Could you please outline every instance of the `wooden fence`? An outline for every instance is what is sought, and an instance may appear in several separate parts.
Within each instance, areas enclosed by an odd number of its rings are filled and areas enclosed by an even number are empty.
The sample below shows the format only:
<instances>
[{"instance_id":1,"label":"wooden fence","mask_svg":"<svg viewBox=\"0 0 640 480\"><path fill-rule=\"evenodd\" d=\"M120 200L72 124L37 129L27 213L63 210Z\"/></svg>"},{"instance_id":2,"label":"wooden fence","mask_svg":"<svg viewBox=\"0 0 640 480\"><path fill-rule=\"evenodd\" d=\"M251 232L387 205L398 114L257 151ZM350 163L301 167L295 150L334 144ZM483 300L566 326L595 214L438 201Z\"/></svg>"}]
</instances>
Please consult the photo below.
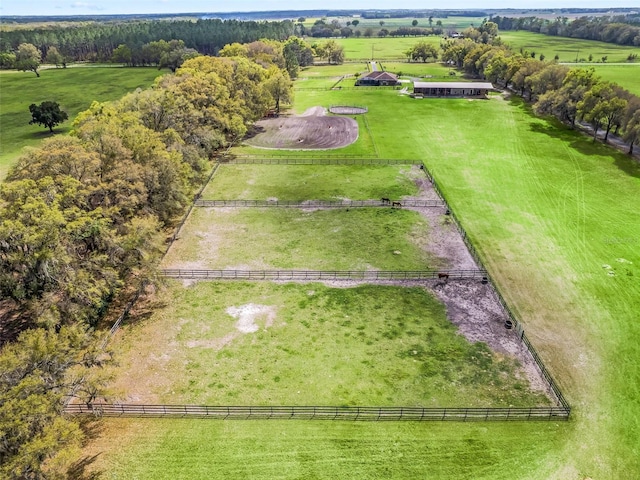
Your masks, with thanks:
<instances>
[{"instance_id":1,"label":"wooden fence","mask_svg":"<svg viewBox=\"0 0 640 480\"><path fill-rule=\"evenodd\" d=\"M421 161L413 160L391 159L373 158L369 155L347 155L333 156L329 154L313 154L303 157L294 157L287 155L279 155L275 154L268 157L259 157L248 155L239 155L226 159L221 163L228 164L272 164L295 165L420 165Z\"/></svg>"},{"instance_id":2,"label":"wooden fence","mask_svg":"<svg viewBox=\"0 0 640 480\"><path fill-rule=\"evenodd\" d=\"M94 404L70 404L65 407L65 413L72 415L89 415L115 417L188 417L222 419L293 419L316 420L381 421L457 421L461 422L474 421L552 421L567 420L569 415L568 409L557 407L505 408L431 408L409 407L307 406L219 406L173 405L114 404L96 403Z\"/></svg>"},{"instance_id":3,"label":"wooden fence","mask_svg":"<svg viewBox=\"0 0 640 480\"><path fill-rule=\"evenodd\" d=\"M218 270L196 269L164 269L159 272L161 276L170 278L193 279L220 279L225 280L229 279L250 280L363 280L367 281L382 280L408 280L412 281L436 279L448 280L477 279L488 282L487 272L483 270L435 270L413 271L318 271L296 270Z\"/></svg>"},{"instance_id":4,"label":"wooden fence","mask_svg":"<svg viewBox=\"0 0 640 480\"><path fill-rule=\"evenodd\" d=\"M274 207L297 208L347 208L370 207L385 207L389 208L402 207L416 207L420 208L433 207L446 207L445 203L440 200L403 200L396 205L389 202L384 202L377 200L340 200L334 201L312 200L307 201L257 200L217 200L197 199L194 204L195 207Z\"/></svg>"},{"instance_id":5,"label":"wooden fence","mask_svg":"<svg viewBox=\"0 0 640 480\"><path fill-rule=\"evenodd\" d=\"M550 389L560 406L567 412L567 416L570 414L571 408L558 385L553 378L536 350L527 337L521 322L516 317L513 312L504 299L496 283L492 281L488 271L486 275L494 295L497 300L502 306L512 323L514 328L531 355L541 374L547 382ZM443 193L432 175L426 165L422 164L421 168L433 186L435 191L445 204L449 216L456 226L462 237L464 242L477 265L481 270L486 272L484 265L481 258L468 235L458 219L449 206Z\"/></svg>"}]
</instances>

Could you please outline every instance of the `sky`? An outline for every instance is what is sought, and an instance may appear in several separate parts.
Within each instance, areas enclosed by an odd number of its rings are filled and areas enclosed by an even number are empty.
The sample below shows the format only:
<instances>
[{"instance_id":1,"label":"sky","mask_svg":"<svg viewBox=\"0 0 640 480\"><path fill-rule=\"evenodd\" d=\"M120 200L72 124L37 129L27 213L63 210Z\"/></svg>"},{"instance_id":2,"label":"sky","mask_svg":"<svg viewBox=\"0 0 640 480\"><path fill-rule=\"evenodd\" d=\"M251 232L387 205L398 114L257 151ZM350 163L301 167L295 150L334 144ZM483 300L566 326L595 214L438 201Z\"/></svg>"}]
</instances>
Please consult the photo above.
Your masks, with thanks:
<instances>
[{"instance_id":1,"label":"sky","mask_svg":"<svg viewBox=\"0 0 640 480\"><path fill-rule=\"evenodd\" d=\"M218 0L205 1L191 0L88 0L84 1L62 0L0 0L0 16L31 15L53 15L57 16L76 15L117 14L209 12L287 10L326 9L380 9L443 8L443 4L439 2L418 3L414 0L353 0ZM448 0L444 8L453 9L549 8L572 7L590 8L637 7L640 11L640 0L514 0L510 3L500 0Z\"/></svg>"}]
</instances>

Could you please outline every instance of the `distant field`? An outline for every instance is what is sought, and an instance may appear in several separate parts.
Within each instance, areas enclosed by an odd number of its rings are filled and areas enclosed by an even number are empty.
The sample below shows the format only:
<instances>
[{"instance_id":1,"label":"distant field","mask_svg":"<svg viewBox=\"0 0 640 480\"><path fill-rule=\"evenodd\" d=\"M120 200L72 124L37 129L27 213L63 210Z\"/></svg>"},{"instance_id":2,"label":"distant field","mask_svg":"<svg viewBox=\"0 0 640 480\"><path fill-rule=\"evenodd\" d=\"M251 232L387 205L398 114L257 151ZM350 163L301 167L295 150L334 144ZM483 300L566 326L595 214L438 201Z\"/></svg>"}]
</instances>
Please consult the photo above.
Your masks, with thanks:
<instances>
[{"instance_id":1,"label":"distant field","mask_svg":"<svg viewBox=\"0 0 640 480\"><path fill-rule=\"evenodd\" d=\"M585 40L539 34L525 31L501 31L500 36L504 42L510 45L515 51L524 50L535 53L538 59L540 54L544 54L546 60L552 60L557 53L559 61L563 63L581 61L587 62L590 54L593 62L601 62L602 56L607 56L607 63L627 62L628 55L632 53L640 54L640 47L620 46L613 44L589 40Z\"/></svg>"},{"instance_id":2,"label":"distant field","mask_svg":"<svg viewBox=\"0 0 640 480\"><path fill-rule=\"evenodd\" d=\"M414 17L394 18L366 18L358 17L359 24L351 29L363 31L367 28L372 28L376 35L380 28L384 28L391 30L400 27L412 27L412 22L415 18L418 22L417 28L429 28L430 26L428 17L412 18ZM440 21L443 28L448 29L462 30L472 25L478 26L482 21L484 17L465 17L461 16L439 17L434 16L432 19L432 26L437 28L437 22ZM332 19L337 19L343 26L348 21L356 19L352 17L340 16L334 17L327 17L326 21L330 23ZM317 18L310 19L305 20L304 25L308 28L312 27ZM382 27L380 25L381 20L385 23Z\"/></svg>"},{"instance_id":3,"label":"distant field","mask_svg":"<svg viewBox=\"0 0 640 480\"><path fill-rule=\"evenodd\" d=\"M276 199L281 201L328 200L336 201L342 199L360 200L377 199L384 197L396 199L417 193L417 189L413 179L418 175L424 176L416 167L402 166L288 165L222 165L203 193L202 199L253 199L257 200Z\"/></svg>"},{"instance_id":4,"label":"distant field","mask_svg":"<svg viewBox=\"0 0 640 480\"><path fill-rule=\"evenodd\" d=\"M54 129L55 133L66 133L70 128L72 121L79 112L88 108L93 101L102 101L115 100L140 87L144 88L150 86L155 78L163 73L154 68L88 67L84 68L50 69L42 70L39 79L33 73L19 72L0 72L0 178L4 177L8 168L24 146L35 146L43 139L50 136L48 129L35 125L28 125L31 118L28 108L30 104L45 101L56 101L69 116L68 120Z\"/></svg>"},{"instance_id":5,"label":"distant field","mask_svg":"<svg viewBox=\"0 0 640 480\"><path fill-rule=\"evenodd\" d=\"M371 59L379 60L405 58L404 52L418 42L424 41L437 47L439 47L442 40L440 36L429 36L425 37L376 37L346 38L334 39L344 47L345 58L348 60Z\"/></svg>"},{"instance_id":6,"label":"distant field","mask_svg":"<svg viewBox=\"0 0 640 480\"><path fill-rule=\"evenodd\" d=\"M603 78L603 79L617 83L636 95L640 97L640 63L633 63L635 64L621 65L616 65L598 64L585 66L585 68L595 68L595 73Z\"/></svg>"}]
</instances>

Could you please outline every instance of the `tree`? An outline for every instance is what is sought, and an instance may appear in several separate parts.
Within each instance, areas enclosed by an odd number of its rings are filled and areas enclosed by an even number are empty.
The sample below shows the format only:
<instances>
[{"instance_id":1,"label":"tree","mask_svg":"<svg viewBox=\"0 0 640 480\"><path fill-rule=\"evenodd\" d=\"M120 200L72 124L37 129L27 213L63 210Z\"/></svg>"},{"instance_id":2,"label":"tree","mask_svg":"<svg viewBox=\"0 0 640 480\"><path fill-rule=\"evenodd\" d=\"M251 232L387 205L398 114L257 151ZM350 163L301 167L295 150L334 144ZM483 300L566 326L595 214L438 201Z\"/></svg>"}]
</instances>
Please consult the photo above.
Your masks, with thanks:
<instances>
[{"instance_id":1,"label":"tree","mask_svg":"<svg viewBox=\"0 0 640 480\"><path fill-rule=\"evenodd\" d=\"M627 100L620 97L619 93L611 82L602 81L593 85L591 89L586 92L582 101L577 104L578 110L583 119L590 123L593 127L594 131L594 142L597 137L597 131L603 125L606 131L603 143L607 143L609 133L612 127L620 124L627 105Z\"/></svg>"},{"instance_id":2,"label":"tree","mask_svg":"<svg viewBox=\"0 0 640 480\"><path fill-rule=\"evenodd\" d=\"M180 47L171 50L168 52L162 55L159 66L159 68L168 67L174 74L178 68L188 59L197 57L199 54L195 49Z\"/></svg>"},{"instance_id":3,"label":"tree","mask_svg":"<svg viewBox=\"0 0 640 480\"><path fill-rule=\"evenodd\" d=\"M274 69L271 75L267 80L265 84L266 89L267 89L275 102L275 110L279 114L281 102L289 103L293 97L293 86L291 81L286 74L282 72L278 69Z\"/></svg>"},{"instance_id":4,"label":"tree","mask_svg":"<svg viewBox=\"0 0 640 480\"><path fill-rule=\"evenodd\" d=\"M132 58L132 52L130 48L124 44L120 44L113 52L110 61L113 63L121 63L127 65L131 64Z\"/></svg>"},{"instance_id":5,"label":"tree","mask_svg":"<svg viewBox=\"0 0 640 480\"><path fill-rule=\"evenodd\" d=\"M567 73L562 83L562 88L555 90L549 90L540 97L535 106L536 112L542 114L553 114L562 121L570 122L572 129L578 116L578 103L584 98L585 94L593 85L599 81L599 77L596 76L593 68L588 69L574 68Z\"/></svg>"},{"instance_id":6,"label":"tree","mask_svg":"<svg viewBox=\"0 0 640 480\"><path fill-rule=\"evenodd\" d=\"M323 44L319 45L316 50L321 58L327 58L328 63L341 64L344 60L344 48L340 45L334 40L329 40Z\"/></svg>"},{"instance_id":7,"label":"tree","mask_svg":"<svg viewBox=\"0 0 640 480\"><path fill-rule=\"evenodd\" d=\"M62 54L58 50L55 46L51 46L48 50L45 59L46 63L52 64L57 67L61 65L66 68L66 63Z\"/></svg>"},{"instance_id":8,"label":"tree","mask_svg":"<svg viewBox=\"0 0 640 480\"><path fill-rule=\"evenodd\" d=\"M10 52L0 52L0 69L10 69L15 68L16 59L16 55Z\"/></svg>"},{"instance_id":9,"label":"tree","mask_svg":"<svg viewBox=\"0 0 640 480\"><path fill-rule=\"evenodd\" d=\"M353 21L351 22L354 27L358 27L356 26L360 23L358 19L353 19L355 20L351 20Z\"/></svg>"},{"instance_id":10,"label":"tree","mask_svg":"<svg viewBox=\"0 0 640 480\"><path fill-rule=\"evenodd\" d=\"M405 52L405 54L409 59L411 61L416 61L421 60L422 62L426 62L430 59L436 60L438 57L438 53L434 46L431 45L424 41L422 41L415 44L415 45Z\"/></svg>"},{"instance_id":11,"label":"tree","mask_svg":"<svg viewBox=\"0 0 640 480\"><path fill-rule=\"evenodd\" d=\"M54 330L37 329L24 331L17 341L4 347L0 353L0 477L10 480L29 479L38 480L67 478L66 473L80 451L83 435L77 421L62 416L63 396L74 390L79 393L90 392L92 397L103 391L106 378L99 379L97 373L109 360L109 355L101 353L96 340L83 328L62 328L58 334ZM82 401L92 400L83 396Z\"/></svg>"},{"instance_id":12,"label":"tree","mask_svg":"<svg viewBox=\"0 0 640 480\"><path fill-rule=\"evenodd\" d=\"M413 27L416 27L418 24L418 20L414 19L411 24L412 24Z\"/></svg>"},{"instance_id":13,"label":"tree","mask_svg":"<svg viewBox=\"0 0 640 480\"><path fill-rule=\"evenodd\" d=\"M633 155L633 147L640 144L640 102L637 98L634 101L630 101L627 110L627 114L624 123L624 130L623 139L630 144L628 154Z\"/></svg>"},{"instance_id":14,"label":"tree","mask_svg":"<svg viewBox=\"0 0 640 480\"><path fill-rule=\"evenodd\" d=\"M50 132L53 132L53 127L68 119L67 113L61 110L58 102L46 101L39 104L41 105L31 104L29 108L33 119L28 124L38 124L43 126L49 128Z\"/></svg>"},{"instance_id":15,"label":"tree","mask_svg":"<svg viewBox=\"0 0 640 480\"><path fill-rule=\"evenodd\" d=\"M21 71L32 71L39 77L38 69L41 62L41 53L33 44L27 43L21 43L18 47L15 64L17 69Z\"/></svg>"},{"instance_id":16,"label":"tree","mask_svg":"<svg viewBox=\"0 0 640 480\"><path fill-rule=\"evenodd\" d=\"M384 20L380 20L379 23L380 27L381 27L385 24Z\"/></svg>"}]
</instances>

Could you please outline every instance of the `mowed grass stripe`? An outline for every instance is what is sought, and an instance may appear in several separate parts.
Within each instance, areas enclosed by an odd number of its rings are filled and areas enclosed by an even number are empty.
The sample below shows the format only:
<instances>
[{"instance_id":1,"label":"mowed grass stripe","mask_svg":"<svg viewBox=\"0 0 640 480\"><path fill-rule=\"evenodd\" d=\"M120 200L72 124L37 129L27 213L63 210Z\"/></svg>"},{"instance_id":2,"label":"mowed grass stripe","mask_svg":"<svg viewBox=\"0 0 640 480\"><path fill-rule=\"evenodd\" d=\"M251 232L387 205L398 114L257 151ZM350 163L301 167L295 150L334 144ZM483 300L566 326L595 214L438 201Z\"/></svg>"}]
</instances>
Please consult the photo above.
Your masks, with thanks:
<instances>
[{"instance_id":1,"label":"mowed grass stripe","mask_svg":"<svg viewBox=\"0 0 640 480\"><path fill-rule=\"evenodd\" d=\"M362 208L307 211L298 209L224 208L199 208L193 210L189 219L181 231L179 239L172 246L162 264L163 268L259 270L287 269L310 270L421 270L447 266L440 261L427 254L424 248L429 240L428 225L418 212L398 209Z\"/></svg>"},{"instance_id":2,"label":"mowed grass stripe","mask_svg":"<svg viewBox=\"0 0 640 480\"><path fill-rule=\"evenodd\" d=\"M532 393L514 358L492 352L484 343L469 343L447 318L444 305L423 288L365 285L349 288L332 288L319 283L297 284L276 284L260 282L198 282L186 288L173 281L164 295L167 306L157 311L151 321L125 328L118 350L122 351L116 384L117 398L125 402L216 405L308 405L457 407L525 407L550 405L550 401L540 393Z\"/></svg>"},{"instance_id":3,"label":"mowed grass stripe","mask_svg":"<svg viewBox=\"0 0 640 480\"><path fill-rule=\"evenodd\" d=\"M109 419L102 422L101 435L86 452L94 459L87 469L116 478L199 480L241 478L270 480L274 478L291 479L379 478L390 479L424 478L435 479L483 479L492 480L535 479L542 460L561 446L567 423L526 424L423 424L396 422L383 423L341 422L266 421L261 420L220 422L209 420L169 419ZM119 448L113 450L111 442L116 443Z\"/></svg>"}]
</instances>

